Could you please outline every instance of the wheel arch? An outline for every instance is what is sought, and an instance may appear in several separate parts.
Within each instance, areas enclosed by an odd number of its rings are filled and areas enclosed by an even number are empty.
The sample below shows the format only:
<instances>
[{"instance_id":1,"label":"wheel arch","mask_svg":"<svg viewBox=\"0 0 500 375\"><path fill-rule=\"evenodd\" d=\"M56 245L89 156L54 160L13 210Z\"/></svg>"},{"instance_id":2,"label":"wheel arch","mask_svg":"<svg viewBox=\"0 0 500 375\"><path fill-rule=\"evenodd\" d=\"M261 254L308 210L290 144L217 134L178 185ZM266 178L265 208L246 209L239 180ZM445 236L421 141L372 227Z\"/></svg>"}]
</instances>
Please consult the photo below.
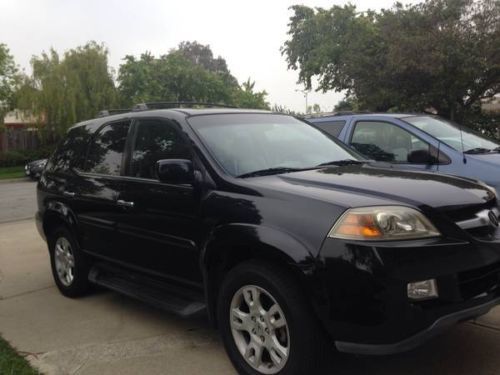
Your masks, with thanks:
<instances>
[{"instance_id":1,"label":"wheel arch","mask_svg":"<svg viewBox=\"0 0 500 375\"><path fill-rule=\"evenodd\" d=\"M242 262L254 260L264 260L288 271L306 291L309 282L308 277L313 274L316 266L315 258L305 245L288 233L269 227L244 224L230 224L216 228L202 250L201 265L205 283L205 293L210 321L216 326L216 308L218 291L225 274Z\"/></svg>"},{"instance_id":2,"label":"wheel arch","mask_svg":"<svg viewBox=\"0 0 500 375\"><path fill-rule=\"evenodd\" d=\"M74 238L78 240L76 225L77 227L77 220L76 216L69 206L68 206L62 202L57 201L53 201L48 204L44 213L43 218L43 222L42 226L45 237L49 240L51 233L57 228L61 226L65 226L71 233L75 235Z\"/></svg>"}]
</instances>

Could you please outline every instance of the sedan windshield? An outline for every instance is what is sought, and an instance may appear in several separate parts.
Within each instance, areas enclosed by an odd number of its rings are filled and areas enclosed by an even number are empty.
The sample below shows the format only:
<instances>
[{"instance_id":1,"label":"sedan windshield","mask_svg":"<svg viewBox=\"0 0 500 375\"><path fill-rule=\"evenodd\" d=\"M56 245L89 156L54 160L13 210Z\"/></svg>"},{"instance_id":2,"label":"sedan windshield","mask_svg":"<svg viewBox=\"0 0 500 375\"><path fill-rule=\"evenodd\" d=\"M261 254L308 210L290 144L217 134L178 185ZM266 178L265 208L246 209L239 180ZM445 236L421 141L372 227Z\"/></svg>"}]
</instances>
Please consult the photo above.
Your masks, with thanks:
<instances>
[{"instance_id":1,"label":"sedan windshield","mask_svg":"<svg viewBox=\"0 0 500 375\"><path fill-rule=\"evenodd\" d=\"M466 127L462 127L462 135L461 137L459 125L453 123L442 119L430 116L413 116L402 119L407 122L428 133L444 143L445 143L459 151L479 153L486 153L497 150L500 145L500 143L490 140ZM462 146L462 138L463 140L463 149Z\"/></svg>"},{"instance_id":2,"label":"sedan windshield","mask_svg":"<svg viewBox=\"0 0 500 375\"><path fill-rule=\"evenodd\" d=\"M266 174L278 174L316 167L322 164L333 164L337 161L360 160L360 155L335 141L314 127L290 116L274 114L256 113L254 114L228 114L197 116L189 118L189 122L201 138L207 148L226 172L233 176L248 177Z\"/></svg>"}]
</instances>

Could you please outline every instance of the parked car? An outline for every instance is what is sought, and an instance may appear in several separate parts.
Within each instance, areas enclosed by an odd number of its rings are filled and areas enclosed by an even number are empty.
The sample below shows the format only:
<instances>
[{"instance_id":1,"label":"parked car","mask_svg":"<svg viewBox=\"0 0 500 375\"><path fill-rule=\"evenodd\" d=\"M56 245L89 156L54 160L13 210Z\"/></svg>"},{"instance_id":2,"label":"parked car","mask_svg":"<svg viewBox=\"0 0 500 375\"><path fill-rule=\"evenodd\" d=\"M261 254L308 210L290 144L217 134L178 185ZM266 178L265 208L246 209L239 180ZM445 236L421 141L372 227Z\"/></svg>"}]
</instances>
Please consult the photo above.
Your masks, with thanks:
<instances>
[{"instance_id":1,"label":"parked car","mask_svg":"<svg viewBox=\"0 0 500 375\"><path fill-rule=\"evenodd\" d=\"M38 185L37 227L42 237L47 240L54 280L62 295L76 297L88 292L90 284L98 284L183 316L205 313L219 330L229 357L240 374L316 374L332 348L348 353L381 355L410 350L451 325L484 314L500 302L500 238L498 203L493 189L470 180L435 174L386 168L361 160L356 152L307 123L286 115L260 111L219 108L205 109L179 108L135 111L91 120L75 125L50 159Z\"/></svg>"},{"instance_id":2,"label":"parked car","mask_svg":"<svg viewBox=\"0 0 500 375\"><path fill-rule=\"evenodd\" d=\"M500 195L500 142L492 140L466 127L462 127L454 123L436 116L407 114L378 114L357 114L331 115L311 118L307 120L352 147L370 159L392 163L393 168L440 172L460 176L481 180L494 187Z\"/></svg>"},{"instance_id":3,"label":"parked car","mask_svg":"<svg viewBox=\"0 0 500 375\"><path fill-rule=\"evenodd\" d=\"M47 159L39 159L41 160L37 160L29 162L25 165L25 172L26 176L27 176L34 180L38 180L40 177L43 170L44 169L47 162Z\"/></svg>"}]
</instances>

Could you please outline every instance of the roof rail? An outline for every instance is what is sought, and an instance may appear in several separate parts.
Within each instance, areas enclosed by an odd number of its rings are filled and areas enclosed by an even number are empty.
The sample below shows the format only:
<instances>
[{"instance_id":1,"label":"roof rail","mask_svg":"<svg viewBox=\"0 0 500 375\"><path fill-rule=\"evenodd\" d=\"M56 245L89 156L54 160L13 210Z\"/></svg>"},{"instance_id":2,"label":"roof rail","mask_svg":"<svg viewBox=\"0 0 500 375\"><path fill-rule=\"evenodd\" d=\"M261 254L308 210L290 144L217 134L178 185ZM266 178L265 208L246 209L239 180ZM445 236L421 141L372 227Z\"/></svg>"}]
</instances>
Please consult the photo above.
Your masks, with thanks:
<instances>
[{"instance_id":1,"label":"roof rail","mask_svg":"<svg viewBox=\"0 0 500 375\"><path fill-rule=\"evenodd\" d=\"M186 102L180 101L182 102L154 102L140 103L133 106L132 111L140 111L156 109L162 109L177 108L199 106L209 107L228 108L236 108L238 107L215 103L197 102Z\"/></svg>"},{"instance_id":2,"label":"roof rail","mask_svg":"<svg viewBox=\"0 0 500 375\"><path fill-rule=\"evenodd\" d=\"M337 112L325 112L309 114L305 116L306 119L310 118L314 118L332 116L343 116L347 115L364 114L369 114L373 112L367 111L339 111Z\"/></svg>"},{"instance_id":3,"label":"roof rail","mask_svg":"<svg viewBox=\"0 0 500 375\"><path fill-rule=\"evenodd\" d=\"M110 109L108 110L102 110L98 112L97 117L104 117L112 115L125 113L130 112L130 109Z\"/></svg>"}]
</instances>

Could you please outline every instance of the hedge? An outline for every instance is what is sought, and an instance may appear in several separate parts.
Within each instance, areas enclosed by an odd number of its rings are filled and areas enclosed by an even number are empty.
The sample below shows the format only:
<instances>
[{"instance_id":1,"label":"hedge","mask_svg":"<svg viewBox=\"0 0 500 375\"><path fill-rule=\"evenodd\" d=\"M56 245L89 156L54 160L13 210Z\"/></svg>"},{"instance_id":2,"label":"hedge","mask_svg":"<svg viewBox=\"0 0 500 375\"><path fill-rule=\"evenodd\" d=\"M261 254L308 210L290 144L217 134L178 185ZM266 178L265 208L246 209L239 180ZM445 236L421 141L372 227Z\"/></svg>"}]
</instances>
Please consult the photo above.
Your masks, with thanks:
<instances>
[{"instance_id":1,"label":"hedge","mask_svg":"<svg viewBox=\"0 0 500 375\"><path fill-rule=\"evenodd\" d=\"M46 145L34 150L19 150L9 151L4 153L0 153L0 167L7 167L14 166L23 165L28 162L35 160L47 158L51 155L55 148L55 145Z\"/></svg>"}]
</instances>

